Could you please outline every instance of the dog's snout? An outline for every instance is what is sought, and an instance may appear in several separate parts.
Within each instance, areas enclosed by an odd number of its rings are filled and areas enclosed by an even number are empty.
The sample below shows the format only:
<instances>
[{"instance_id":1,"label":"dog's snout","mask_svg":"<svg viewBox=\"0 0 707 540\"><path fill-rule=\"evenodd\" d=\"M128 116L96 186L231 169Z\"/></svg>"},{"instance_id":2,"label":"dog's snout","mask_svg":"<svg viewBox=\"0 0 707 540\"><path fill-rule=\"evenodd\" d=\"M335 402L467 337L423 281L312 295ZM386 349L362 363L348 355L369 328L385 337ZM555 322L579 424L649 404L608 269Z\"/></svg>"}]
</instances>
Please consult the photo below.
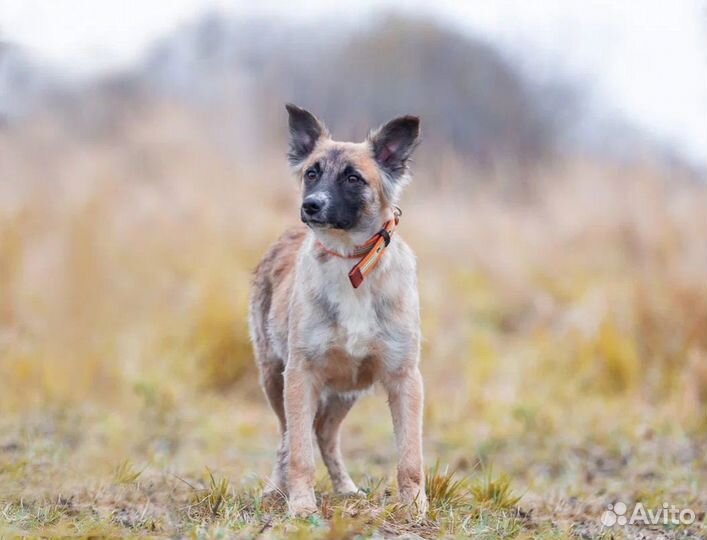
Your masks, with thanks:
<instances>
[{"instance_id":1,"label":"dog's snout","mask_svg":"<svg viewBox=\"0 0 707 540\"><path fill-rule=\"evenodd\" d=\"M315 197L307 197L303 202L302 209L306 215L310 216L314 216L318 214L322 210L323 206L323 202L319 198Z\"/></svg>"}]
</instances>

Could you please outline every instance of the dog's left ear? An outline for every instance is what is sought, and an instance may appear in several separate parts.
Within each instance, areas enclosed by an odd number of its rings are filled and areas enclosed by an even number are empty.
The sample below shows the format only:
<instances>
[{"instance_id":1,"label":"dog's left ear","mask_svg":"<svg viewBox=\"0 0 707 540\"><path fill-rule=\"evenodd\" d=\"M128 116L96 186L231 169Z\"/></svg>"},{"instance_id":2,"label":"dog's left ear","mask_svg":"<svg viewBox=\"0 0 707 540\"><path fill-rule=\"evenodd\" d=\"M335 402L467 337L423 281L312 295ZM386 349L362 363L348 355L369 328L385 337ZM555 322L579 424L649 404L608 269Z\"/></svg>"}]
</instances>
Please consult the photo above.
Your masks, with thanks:
<instances>
[{"instance_id":1,"label":"dog's left ear","mask_svg":"<svg viewBox=\"0 0 707 540\"><path fill-rule=\"evenodd\" d=\"M401 179L407 172L407 162L420 140L420 119L415 116L402 116L391 121L369 134L368 139L372 149L375 160L384 172L394 181Z\"/></svg>"},{"instance_id":2,"label":"dog's left ear","mask_svg":"<svg viewBox=\"0 0 707 540\"><path fill-rule=\"evenodd\" d=\"M329 135L325 126L312 114L308 111L289 103L285 106L289 116L289 149L288 156L290 164L294 167L298 166L313 150L320 138L325 137Z\"/></svg>"}]
</instances>

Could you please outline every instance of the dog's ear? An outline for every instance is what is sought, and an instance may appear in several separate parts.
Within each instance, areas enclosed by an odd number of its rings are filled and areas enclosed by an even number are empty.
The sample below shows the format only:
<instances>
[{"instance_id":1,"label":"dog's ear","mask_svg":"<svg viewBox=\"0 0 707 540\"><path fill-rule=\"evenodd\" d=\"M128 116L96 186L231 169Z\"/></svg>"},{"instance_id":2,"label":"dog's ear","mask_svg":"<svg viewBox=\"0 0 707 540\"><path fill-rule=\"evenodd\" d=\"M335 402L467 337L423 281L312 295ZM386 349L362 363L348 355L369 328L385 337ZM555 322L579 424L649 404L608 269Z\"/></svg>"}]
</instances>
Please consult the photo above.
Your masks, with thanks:
<instances>
[{"instance_id":1,"label":"dog's ear","mask_svg":"<svg viewBox=\"0 0 707 540\"><path fill-rule=\"evenodd\" d=\"M396 181L405 176L407 172L407 162L420 140L420 119L415 116L402 116L387 123L369 134L368 139L371 145L374 157L379 166L391 180Z\"/></svg>"},{"instance_id":2,"label":"dog's ear","mask_svg":"<svg viewBox=\"0 0 707 540\"><path fill-rule=\"evenodd\" d=\"M289 116L289 148L288 157L290 164L294 167L298 166L312 151L320 138L328 136L328 133L324 125L313 115L308 111L289 103L285 106Z\"/></svg>"}]
</instances>

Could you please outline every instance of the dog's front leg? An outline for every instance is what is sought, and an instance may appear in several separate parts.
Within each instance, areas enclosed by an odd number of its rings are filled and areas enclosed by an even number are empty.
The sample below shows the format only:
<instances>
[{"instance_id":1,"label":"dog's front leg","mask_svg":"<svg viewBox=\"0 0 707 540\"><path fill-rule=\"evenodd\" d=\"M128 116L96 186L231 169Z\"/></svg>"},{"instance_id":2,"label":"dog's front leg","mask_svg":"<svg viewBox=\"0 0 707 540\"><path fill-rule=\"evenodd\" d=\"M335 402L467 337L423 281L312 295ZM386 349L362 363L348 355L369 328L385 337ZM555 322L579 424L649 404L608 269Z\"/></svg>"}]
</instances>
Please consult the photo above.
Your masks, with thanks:
<instances>
[{"instance_id":1,"label":"dog's front leg","mask_svg":"<svg viewBox=\"0 0 707 540\"><path fill-rule=\"evenodd\" d=\"M288 456L288 501L290 514L297 516L304 516L317 512L316 501L313 488L314 482L313 425L317 399L316 391L310 374L294 359L290 358L285 373L285 384L284 395L287 430Z\"/></svg>"},{"instance_id":2,"label":"dog's front leg","mask_svg":"<svg viewBox=\"0 0 707 540\"><path fill-rule=\"evenodd\" d=\"M428 505L425 489L425 481L422 452L422 430L424 391L420 370L416 367L387 378L385 385L388 393L388 397L393 423L398 453L398 485L400 500L405 504L414 505L419 513L423 514L427 511Z\"/></svg>"}]
</instances>

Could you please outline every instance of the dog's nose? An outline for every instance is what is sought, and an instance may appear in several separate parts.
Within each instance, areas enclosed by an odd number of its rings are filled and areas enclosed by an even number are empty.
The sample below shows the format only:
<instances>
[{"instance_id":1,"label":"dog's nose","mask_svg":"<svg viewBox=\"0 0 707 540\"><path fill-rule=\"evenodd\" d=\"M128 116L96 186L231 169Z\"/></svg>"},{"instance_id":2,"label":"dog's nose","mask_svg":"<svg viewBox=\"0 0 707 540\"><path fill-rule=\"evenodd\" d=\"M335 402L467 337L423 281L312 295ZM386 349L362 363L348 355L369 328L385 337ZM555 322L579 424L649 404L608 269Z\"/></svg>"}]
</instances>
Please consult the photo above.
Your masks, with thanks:
<instances>
[{"instance_id":1,"label":"dog's nose","mask_svg":"<svg viewBox=\"0 0 707 540\"><path fill-rule=\"evenodd\" d=\"M307 197L309 198L305 199L302 205L302 208L305 214L309 216L313 216L317 214L322 209L322 205L321 201L317 198L313 198Z\"/></svg>"}]
</instances>

